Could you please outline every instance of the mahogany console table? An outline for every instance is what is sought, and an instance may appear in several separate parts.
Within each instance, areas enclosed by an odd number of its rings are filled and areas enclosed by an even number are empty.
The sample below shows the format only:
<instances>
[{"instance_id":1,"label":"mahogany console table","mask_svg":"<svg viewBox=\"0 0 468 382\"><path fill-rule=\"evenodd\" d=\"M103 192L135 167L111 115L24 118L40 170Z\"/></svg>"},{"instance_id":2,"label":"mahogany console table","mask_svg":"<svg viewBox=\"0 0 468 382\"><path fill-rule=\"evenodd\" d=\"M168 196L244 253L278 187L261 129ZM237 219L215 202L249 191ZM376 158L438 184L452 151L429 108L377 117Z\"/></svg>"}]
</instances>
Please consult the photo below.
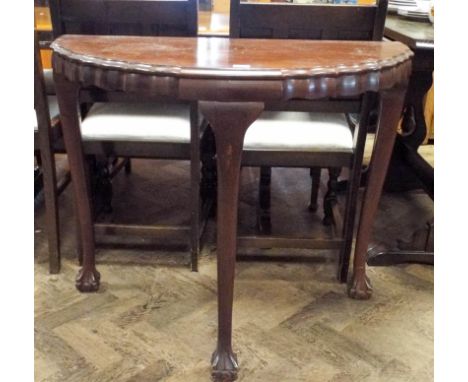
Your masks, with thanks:
<instances>
[{"instance_id":1,"label":"mahogany console table","mask_svg":"<svg viewBox=\"0 0 468 382\"><path fill-rule=\"evenodd\" d=\"M65 142L72 175L83 254L83 264L76 281L77 288L83 292L97 291L100 275L95 267L94 250L94 238L89 193L87 188L77 103L80 88L94 86L102 89L132 93L139 97L162 97L198 103L201 111L211 124L216 138L218 165L218 229L217 233L218 279L218 344L212 358L214 380L226 381L235 380L237 373L237 360L231 346L232 318L239 176L244 133L263 110L265 102L298 99L316 100L331 97L357 96L369 92L380 93L381 117L370 167L368 182L362 208L355 249L353 278L349 290L350 297L364 299L370 298L372 290L366 274L366 251L393 144L411 69L411 51L400 42L357 42L278 40L240 40L224 38L204 38L85 36L63 35L52 44L54 73Z\"/></svg>"}]
</instances>

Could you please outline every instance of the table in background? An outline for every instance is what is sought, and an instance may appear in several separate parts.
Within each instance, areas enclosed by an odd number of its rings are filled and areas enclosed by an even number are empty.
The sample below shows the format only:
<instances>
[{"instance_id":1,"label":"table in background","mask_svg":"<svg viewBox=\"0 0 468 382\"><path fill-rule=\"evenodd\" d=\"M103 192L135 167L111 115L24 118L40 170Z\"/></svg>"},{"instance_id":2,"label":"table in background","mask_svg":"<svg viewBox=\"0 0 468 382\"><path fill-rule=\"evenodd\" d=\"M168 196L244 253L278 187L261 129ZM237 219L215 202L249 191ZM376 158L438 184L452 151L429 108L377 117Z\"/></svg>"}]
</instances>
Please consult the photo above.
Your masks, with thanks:
<instances>
[{"instance_id":1,"label":"table in background","mask_svg":"<svg viewBox=\"0 0 468 382\"><path fill-rule=\"evenodd\" d=\"M384 34L386 38L404 43L414 52L412 72L405 101L402 125L402 134L398 135L392 160L388 171L385 189L389 191L404 191L419 188L424 188L432 198L433 196L433 168L420 157L417 150L424 141L427 134L427 128L424 113L425 96L431 87L433 82L434 58L434 30L432 24L419 21L413 21L393 15L387 15Z\"/></svg>"},{"instance_id":2,"label":"table in background","mask_svg":"<svg viewBox=\"0 0 468 382\"><path fill-rule=\"evenodd\" d=\"M433 200L434 194L434 168L424 160L417 150L427 137L427 127L424 113L425 97L433 83L434 57L434 32L433 25L427 22L414 21L393 15L387 15L384 34L387 39L401 42L408 46L414 53L412 71L406 96L401 129L402 133L398 134L396 140L384 187L385 191L400 192L422 188ZM414 233L410 243L400 243L398 250L388 249L381 245L377 245L369 250L368 265L390 265L409 262L413 262L425 264L433 264L434 260L433 245L433 219Z\"/></svg>"}]
</instances>

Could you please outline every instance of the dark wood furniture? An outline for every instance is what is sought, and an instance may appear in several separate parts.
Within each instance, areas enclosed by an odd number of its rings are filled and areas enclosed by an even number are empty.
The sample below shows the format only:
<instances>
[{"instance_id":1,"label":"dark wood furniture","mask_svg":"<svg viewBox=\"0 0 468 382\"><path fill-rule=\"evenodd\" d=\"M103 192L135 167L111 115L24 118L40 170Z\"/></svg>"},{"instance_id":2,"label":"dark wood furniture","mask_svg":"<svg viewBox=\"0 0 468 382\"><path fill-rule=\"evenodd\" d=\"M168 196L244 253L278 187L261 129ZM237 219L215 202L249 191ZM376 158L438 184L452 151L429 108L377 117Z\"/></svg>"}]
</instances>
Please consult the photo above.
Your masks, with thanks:
<instances>
[{"instance_id":1,"label":"dark wood furniture","mask_svg":"<svg viewBox=\"0 0 468 382\"><path fill-rule=\"evenodd\" d=\"M83 266L79 273L79 290L94 291L100 286L94 258L94 235L89 194L86 182L84 156L80 131L80 120L77 110L79 88L91 86L147 97L164 96L175 100L198 101L200 109L211 125L216 138L218 178L217 241L218 269L218 344L212 358L213 376L218 381L234 380L237 374L237 360L232 348L232 314L236 251L237 212L240 168L244 135L250 124L258 117L268 102L283 102L293 99L313 100L359 96L366 93L378 94L380 101L380 121L370 166L368 183L363 202L355 249L353 280L349 287L349 296L364 300L371 296L372 290L366 271L366 253L374 216L376 211L393 145L411 66L411 51L401 43L391 42L300 41L211 38L61 36L52 44L54 73L66 145L72 173L83 249Z\"/></svg>"},{"instance_id":2,"label":"dark wood furniture","mask_svg":"<svg viewBox=\"0 0 468 382\"><path fill-rule=\"evenodd\" d=\"M409 20L393 15L389 15L386 21L384 34L387 39L401 42L407 45L414 53L412 73L409 82L403 112L402 133L397 136L384 187L387 192L398 192L416 189L424 189L429 196L434 199L434 168L418 154L418 149L426 137L427 129L424 114L424 99L433 82L434 60L434 29L432 24ZM369 251L368 265L390 265L409 262L428 264L434 264L433 239L433 221L429 221L421 229L414 233L413 242L409 244L408 248L388 249L379 244Z\"/></svg>"},{"instance_id":3,"label":"dark wood furniture","mask_svg":"<svg viewBox=\"0 0 468 382\"><path fill-rule=\"evenodd\" d=\"M93 87L81 90L80 97L84 118L83 122L84 150L89 159L90 176L95 207L101 204L104 211L111 211L112 186L110 179L124 164L128 173L131 168L129 162L116 163L114 158L141 158L191 160L191 168L190 225L136 225L96 222L94 225L97 235L133 235L167 239L171 238L182 240L189 238L192 270L197 271L201 236L207 216L200 200L200 155L198 111L194 105L169 102L163 97L159 97L159 106L155 104L141 103L134 97L129 97L121 92L109 92ZM54 37L69 34L93 35L97 34L114 35L169 36L195 36L197 32L197 0L50 0L50 6ZM148 134L148 124L158 124L160 134L152 130ZM186 123L180 120L185 118Z\"/></svg>"},{"instance_id":4,"label":"dark wood furniture","mask_svg":"<svg viewBox=\"0 0 468 382\"><path fill-rule=\"evenodd\" d=\"M193 36L197 34L198 7L196 0L107 0L49 0L54 34L55 37L65 34L121 35L134 35Z\"/></svg>"},{"instance_id":5,"label":"dark wood furniture","mask_svg":"<svg viewBox=\"0 0 468 382\"><path fill-rule=\"evenodd\" d=\"M402 133L397 136L397 141L392 158L384 188L389 191L404 191L417 188L423 188L432 198L434 190L433 168L428 164L417 154L417 150L426 137L427 129L424 114L424 99L433 82L434 60L434 29L432 24L404 19L398 16L391 15L387 17L384 34L387 39L404 43L414 52L413 67L407 92L403 114Z\"/></svg>"},{"instance_id":6,"label":"dark wood furniture","mask_svg":"<svg viewBox=\"0 0 468 382\"><path fill-rule=\"evenodd\" d=\"M49 251L49 272L53 274L60 272L60 239L59 222L58 197L69 183L71 178L68 172L59 181L57 177L55 163L55 152L63 148L61 144L61 131L60 120L58 114L58 104L54 94L54 90L49 81L47 86L41 61L38 37L38 33L34 33L34 105L36 120L34 131L34 148L37 160L40 170L39 174L44 192L46 229Z\"/></svg>"},{"instance_id":7,"label":"dark wood furniture","mask_svg":"<svg viewBox=\"0 0 468 382\"><path fill-rule=\"evenodd\" d=\"M379 5L339 5L272 3L232 0L230 12L230 37L253 38L308 39L317 40L381 40L388 0L378 1Z\"/></svg>"},{"instance_id":8,"label":"dark wood furniture","mask_svg":"<svg viewBox=\"0 0 468 382\"><path fill-rule=\"evenodd\" d=\"M265 105L265 111L275 111L275 113L264 113L250 129L250 134L259 135L258 140L246 135L242 164L246 166L261 166L259 181L259 206L257 215L260 236L239 237L240 246L325 249L339 249L337 277L341 282L346 282L352 243L359 182L366 133L368 108L373 105L372 95L354 98L333 99L326 102L304 101L271 104ZM382 0L371 6L349 5L270 3L245 2L240 0L231 0L230 36L237 38L264 38L322 40L382 40L384 24L388 1ZM309 210L316 211L321 167L329 168L328 190L324 199L324 224L333 226L331 238L290 238L271 234L270 204L271 167L311 167L312 187ZM342 167L350 168L351 180L348 189L345 215L343 219L339 215L335 186ZM343 113L362 113L361 122L355 127ZM299 120L298 114L290 111L309 112L303 121ZM271 134L280 137L278 143L271 139ZM256 130L263 130L264 140ZM303 134L303 139L297 139L297 134ZM333 132L326 138L328 130ZM277 122L282 121L284 129Z\"/></svg>"}]
</instances>

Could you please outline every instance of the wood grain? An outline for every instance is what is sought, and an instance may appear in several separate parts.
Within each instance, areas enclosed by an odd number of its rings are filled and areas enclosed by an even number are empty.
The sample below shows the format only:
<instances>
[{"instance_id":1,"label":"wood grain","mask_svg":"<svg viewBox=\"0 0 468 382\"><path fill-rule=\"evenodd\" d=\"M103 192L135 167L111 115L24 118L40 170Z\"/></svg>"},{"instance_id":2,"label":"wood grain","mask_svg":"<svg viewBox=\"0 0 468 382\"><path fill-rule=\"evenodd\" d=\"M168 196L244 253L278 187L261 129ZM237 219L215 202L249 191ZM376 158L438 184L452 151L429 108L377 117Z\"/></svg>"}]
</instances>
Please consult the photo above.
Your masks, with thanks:
<instances>
[{"instance_id":1,"label":"wood grain","mask_svg":"<svg viewBox=\"0 0 468 382\"><path fill-rule=\"evenodd\" d=\"M253 39L244 40L221 38L200 38L133 36L92 36L64 35L55 40L51 47L57 54L82 64L103 65L108 69L129 70L133 72L152 73L159 75L171 75L179 77L189 76L225 78L248 78L252 81L256 78L305 78L313 76L328 75L337 76L362 72L377 71L403 63L409 60L413 54L408 48L399 42L386 42L358 41L352 42L301 40L290 41L274 39L265 40Z\"/></svg>"}]
</instances>

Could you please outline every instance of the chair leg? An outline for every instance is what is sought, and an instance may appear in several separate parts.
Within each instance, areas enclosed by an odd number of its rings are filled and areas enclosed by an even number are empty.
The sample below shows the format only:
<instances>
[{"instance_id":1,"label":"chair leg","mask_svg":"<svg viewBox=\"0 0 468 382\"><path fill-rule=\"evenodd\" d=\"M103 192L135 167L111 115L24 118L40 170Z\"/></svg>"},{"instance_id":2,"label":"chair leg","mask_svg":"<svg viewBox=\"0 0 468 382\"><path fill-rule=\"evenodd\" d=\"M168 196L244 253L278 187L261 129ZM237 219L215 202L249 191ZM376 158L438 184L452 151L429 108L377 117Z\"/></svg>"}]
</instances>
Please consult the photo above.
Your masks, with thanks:
<instances>
[{"instance_id":1,"label":"chair leg","mask_svg":"<svg viewBox=\"0 0 468 382\"><path fill-rule=\"evenodd\" d=\"M131 174L132 171L131 158L126 158L125 160L125 164L124 169L125 167L125 173L127 174Z\"/></svg>"},{"instance_id":2,"label":"chair leg","mask_svg":"<svg viewBox=\"0 0 468 382\"><path fill-rule=\"evenodd\" d=\"M199 176L200 168L199 163L191 161L191 188L190 199L191 219L190 240L191 262L191 272L198 272L198 261L200 250L200 231L201 201L199 189L200 183L200 174Z\"/></svg>"},{"instance_id":3,"label":"chair leg","mask_svg":"<svg viewBox=\"0 0 468 382\"><path fill-rule=\"evenodd\" d=\"M89 156L88 158L90 178L92 201L93 199L94 213L94 217L96 217L101 213L112 213L112 199L113 193L110 173L108 163L108 157Z\"/></svg>"},{"instance_id":4,"label":"chair leg","mask_svg":"<svg viewBox=\"0 0 468 382\"><path fill-rule=\"evenodd\" d=\"M217 188L217 176L216 161L215 157L216 153L216 147L214 135L210 127L207 127L204 131L201 141L200 148L201 146L201 160L202 164L200 192L203 204L206 204L210 200L212 205L209 216L214 217L216 216Z\"/></svg>"},{"instance_id":5,"label":"chair leg","mask_svg":"<svg viewBox=\"0 0 468 382\"><path fill-rule=\"evenodd\" d=\"M191 270L193 272L198 272L198 261L200 250L200 218L201 204L199 190L199 180L194 177L192 172L191 187L191 194L190 198L191 200L190 204L191 212L191 228L190 232ZM195 167L195 171L199 172L199 167L196 163L190 166Z\"/></svg>"},{"instance_id":6,"label":"chair leg","mask_svg":"<svg viewBox=\"0 0 468 382\"><path fill-rule=\"evenodd\" d=\"M112 213L112 200L113 194L112 183L110 174L109 167L106 161L104 161L100 170L99 174L100 180L99 178L100 184L100 190L102 194L102 205L104 213Z\"/></svg>"},{"instance_id":7,"label":"chair leg","mask_svg":"<svg viewBox=\"0 0 468 382\"><path fill-rule=\"evenodd\" d=\"M191 186L190 197L191 221L190 238L191 264L191 272L198 272L198 260L200 251L201 221L202 198L201 195L201 170L200 166L201 158L201 148L199 123L198 104L196 103L191 103L190 108L191 141L190 148L190 182Z\"/></svg>"},{"instance_id":8,"label":"chair leg","mask_svg":"<svg viewBox=\"0 0 468 382\"><path fill-rule=\"evenodd\" d=\"M319 167L314 167L310 169L310 174L312 183L311 186L311 195L309 207L308 207L311 212L316 212L318 208L318 195L320 184L321 172L321 168Z\"/></svg>"},{"instance_id":9,"label":"chair leg","mask_svg":"<svg viewBox=\"0 0 468 382\"><path fill-rule=\"evenodd\" d=\"M338 178L341 172L341 168L329 168L329 176L328 187L327 192L324 199L324 213L323 224L327 226L334 224L333 211L333 207L337 202L337 194L336 194L338 182Z\"/></svg>"},{"instance_id":10,"label":"chair leg","mask_svg":"<svg viewBox=\"0 0 468 382\"><path fill-rule=\"evenodd\" d=\"M367 132L369 129L370 116L373 110L376 106L376 99L375 95L371 93L367 93L364 98L357 131L355 153L353 163L350 169L347 192L343 228L343 243L340 249L337 270L337 277L339 281L343 283L347 282L350 259L353 239L355 219L358 201L358 194L362 176L368 172L362 168L362 164Z\"/></svg>"},{"instance_id":11,"label":"chair leg","mask_svg":"<svg viewBox=\"0 0 468 382\"><path fill-rule=\"evenodd\" d=\"M51 274L55 274L59 273L61 264L60 247L59 222L58 202L57 197L56 180L55 159L53 153L50 148L41 150L41 159L43 175L45 205L46 213L45 211L46 228L48 240L49 254L49 271Z\"/></svg>"},{"instance_id":12,"label":"chair leg","mask_svg":"<svg viewBox=\"0 0 468 382\"><path fill-rule=\"evenodd\" d=\"M257 211L257 229L259 234L266 235L271 235L271 216L270 212L271 202L271 167L262 166L260 169L259 190L259 201Z\"/></svg>"},{"instance_id":13,"label":"chair leg","mask_svg":"<svg viewBox=\"0 0 468 382\"><path fill-rule=\"evenodd\" d=\"M77 216L75 219L75 230L76 248L75 253L78 260L79 265L83 267L83 249L81 239L81 235L79 222ZM77 207L77 206L75 201L75 212Z\"/></svg>"},{"instance_id":14,"label":"chair leg","mask_svg":"<svg viewBox=\"0 0 468 382\"><path fill-rule=\"evenodd\" d=\"M41 160L40 151L39 150L35 150L34 154L36 159L36 164L34 170L34 198L38 197L37 196L43 188L43 176L41 166L42 162Z\"/></svg>"}]
</instances>

